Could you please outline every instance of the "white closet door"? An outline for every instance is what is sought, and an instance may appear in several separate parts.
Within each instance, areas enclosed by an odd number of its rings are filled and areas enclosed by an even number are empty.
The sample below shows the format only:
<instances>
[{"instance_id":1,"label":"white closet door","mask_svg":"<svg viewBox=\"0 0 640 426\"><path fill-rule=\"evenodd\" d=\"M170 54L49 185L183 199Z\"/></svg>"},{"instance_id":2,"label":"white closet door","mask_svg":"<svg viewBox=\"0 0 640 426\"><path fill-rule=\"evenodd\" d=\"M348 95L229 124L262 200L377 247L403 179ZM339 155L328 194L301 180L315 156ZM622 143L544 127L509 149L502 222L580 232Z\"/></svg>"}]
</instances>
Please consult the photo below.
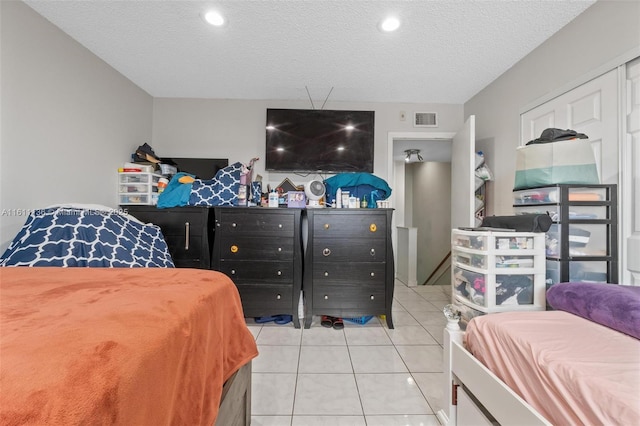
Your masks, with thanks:
<instances>
[{"instance_id":1,"label":"white closet door","mask_svg":"<svg viewBox=\"0 0 640 426\"><path fill-rule=\"evenodd\" d=\"M463 128L457 132L452 141L451 180L451 228L464 227L471 227L475 226L475 189L474 181L475 173L475 116L471 115L467 120Z\"/></svg>"},{"instance_id":2,"label":"white closet door","mask_svg":"<svg viewBox=\"0 0 640 426\"><path fill-rule=\"evenodd\" d=\"M626 99L625 106L626 130L623 143L622 170L622 182L621 201L622 219L621 238L623 247L621 259L621 283L640 286L640 57L627 65L626 74Z\"/></svg>"},{"instance_id":3,"label":"white closet door","mask_svg":"<svg viewBox=\"0 0 640 426\"><path fill-rule=\"evenodd\" d=\"M521 115L521 146L533 139L538 138L543 130L547 128L571 129L585 134L589 137L595 156L601 183L610 184L619 184L618 116L619 118L618 103L617 71L613 70L547 102Z\"/></svg>"}]
</instances>

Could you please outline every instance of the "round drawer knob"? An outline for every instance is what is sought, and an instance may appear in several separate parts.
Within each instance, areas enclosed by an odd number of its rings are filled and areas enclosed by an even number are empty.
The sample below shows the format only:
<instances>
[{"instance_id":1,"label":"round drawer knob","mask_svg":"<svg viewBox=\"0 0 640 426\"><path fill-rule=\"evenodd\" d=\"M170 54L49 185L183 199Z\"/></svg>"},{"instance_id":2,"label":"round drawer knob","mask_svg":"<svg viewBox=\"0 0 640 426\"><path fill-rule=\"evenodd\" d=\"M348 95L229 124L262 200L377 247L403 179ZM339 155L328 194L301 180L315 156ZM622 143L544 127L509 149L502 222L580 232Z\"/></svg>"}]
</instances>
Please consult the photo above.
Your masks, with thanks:
<instances>
[{"instance_id":1,"label":"round drawer knob","mask_svg":"<svg viewBox=\"0 0 640 426\"><path fill-rule=\"evenodd\" d=\"M237 227L237 224L236 223L232 223L232 227L235 228Z\"/></svg>"},{"instance_id":2,"label":"round drawer knob","mask_svg":"<svg viewBox=\"0 0 640 426\"><path fill-rule=\"evenodd\" d=\"M281 271L277 271L277 275L280 276L282 275L282 272Z\"/></svg>"},{"instance_id":3,"label":"round drawer knob","mask_svg":"<svg viewBox=\"0 0 640 426\"><path fill-rule=\"evenodd\" d=\"M325 277L328 277L329 275L328 271L325 271L324 274Z\"/></svg>"},{"instance_id":4,"label":"round drawer knob","mask_svg":"<svg viewBox=\"0 0 640 426\"><path fill-rule=\"evenodd\" d=\"M375 272L371 272L370 275L371 277L375 277Z\"/></svg>"},{"instance_id":5,"label":"round drawer knob","mask_svg":"<svg viewBox=\"0 0 640 426\"><path fill-rule=\"evenodd\" d=\"M328 300L329 296L328 298L328 295L324 295L324 299L327 300Z\"/></svg>"},{"instance_id":6,"label":"round drawer knob","mask_svg":"<svg viewBox=\"0 0 640 426\"><path fill-rule=\"evenodd\" d=\"M231 274L234 275L236 274L236 271L235 270L231 270Z\"/></svg>"},{"instance_id":7,"label":"round drawer knob","mask_svg":"<svg viewBox=\"0 0 640 426\"><path fill-rule=\"evenodd\" d=\"M324 229L328 229L330 228L330 224L326 223L324 225Z\"/></svg>"},{"instance_id":8,"label":"round drawer knob","mask_svg":"<svg viewBox=\"0 0 640 426\"><path fill-rule=\"evenodd\" d=\"M373 296L372 294L370 297L371 300L374 300L375 298L374 294Z\"/></svg>"},{"instance_id":9,"label":"round drawer knob","mask_svg":"<svg viewBox=\"0 0 640 426\"><path fill-rule=\"evenodd\" d=\"M279 300L281 299L281 294L277 294L276 299Z\"/></svg>"},{"instance_id":10,"label":"round drawer knob","mask_svg":"<svg viewBox=\"0 0 640 426\"><path fill-rule=\"evenodd\" d=\"M281 224L278 225L279 228L283 228L283 225Z\"/></svg>"},{"instance_id":11,"label":"round drawer knob","mask_svg":"<svg viewBox=\"0 0 640 426\"><path fill-rule=\"evenodd\" d=\"M323 256L327 257L328 256L331 254L331 250L328 248L324 248L322 252Z\"/></svg>"},{"instance_id":12,"label":"round drawer knob","mask_svg":"<svg viewBox=\"0 0 640 426\"><path fill-rule=\"evenodd\" d=\"M371 248L373 249L370 249L370 254L371 256L375 256L376 252L375 253L375 249Z\"/></svg>"},{"instance_id":13,"label":"round drawer knob","mask_svg":"<svg viewBox=\"0 0 640 426\"><path fill-rule=\"evenodd\" d=\"M277 251L280 252L282 252L282 248L280 247L278 247Z\"/></svg>"},{"instance_id":14,"label":"round drawer knob","mask_svg":"<svg viewBox=\"0 0 640 426\"><path fill-rule=\"evenodd\" d=\"M370 224L369 228L370 232L376 232L377 230L377 225L375 223L371 223L373 224Z\"/></svg>"},{"instance_id":15,"label":"round drawer knob","mask_svg":"<svg viewBox=\"0 0 640 426\"><path fill-rule=\"evenodd\" d=\"M230 251L233 253L237 253L239 250L238 246L237 245L233 245L230 247Z\"/></svg>"}]
</instances>

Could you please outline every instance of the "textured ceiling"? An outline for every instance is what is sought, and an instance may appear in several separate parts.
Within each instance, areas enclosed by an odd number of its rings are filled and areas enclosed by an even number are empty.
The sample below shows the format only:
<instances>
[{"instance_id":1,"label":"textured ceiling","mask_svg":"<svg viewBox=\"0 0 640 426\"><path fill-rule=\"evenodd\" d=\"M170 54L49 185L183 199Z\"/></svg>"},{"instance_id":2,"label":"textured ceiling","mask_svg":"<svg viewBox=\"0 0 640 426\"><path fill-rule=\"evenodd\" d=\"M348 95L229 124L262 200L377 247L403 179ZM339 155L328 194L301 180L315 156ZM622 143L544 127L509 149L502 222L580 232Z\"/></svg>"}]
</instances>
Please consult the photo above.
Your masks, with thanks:
<instances>
[{"instance_id":1,"label":"textured ceiling","mask_svg":"<svg viewBox=\"0 0 640 426\"><path fill-rule=\"evenodd\" d=\"M332 101L444 103L464 103L592 4L594 0L422 0L409 1L343 0L319 0L123 1L27 1L27 4L154 97L192 97L196 98L309 100L323 101L329 93ZM199 14L212 7L223 13L229 21L224 28L215 28L204 23ZM393 33L382 33L377 29L378 22L390 13L402 20L401 28Z\"/></svg>"}]
</instances>

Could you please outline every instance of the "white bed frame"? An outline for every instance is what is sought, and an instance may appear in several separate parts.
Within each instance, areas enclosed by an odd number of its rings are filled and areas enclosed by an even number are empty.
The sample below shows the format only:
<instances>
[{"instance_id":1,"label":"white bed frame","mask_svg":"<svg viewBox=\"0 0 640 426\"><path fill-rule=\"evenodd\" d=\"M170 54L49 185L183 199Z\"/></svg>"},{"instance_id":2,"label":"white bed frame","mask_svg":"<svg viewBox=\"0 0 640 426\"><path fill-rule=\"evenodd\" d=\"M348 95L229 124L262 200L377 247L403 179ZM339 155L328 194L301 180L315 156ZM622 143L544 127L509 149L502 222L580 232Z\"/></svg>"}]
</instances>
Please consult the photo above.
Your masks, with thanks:
<instances>
[{"instance_id":1,"label":"white bed frame","mask_svg":"<svg viewBox=\"0 0 640 426\"><path fill-rule=\"evenodd\" d=\"M444 349L443 358L446 386L444 408L437 413L437 417L442 425L491 425L497 422L502 425L552 425L547 420L473 356L463 345L464 332L459 328L459 312L456 319L447 317L448 324L444 330Z\"/></svg>"}]
</instances>

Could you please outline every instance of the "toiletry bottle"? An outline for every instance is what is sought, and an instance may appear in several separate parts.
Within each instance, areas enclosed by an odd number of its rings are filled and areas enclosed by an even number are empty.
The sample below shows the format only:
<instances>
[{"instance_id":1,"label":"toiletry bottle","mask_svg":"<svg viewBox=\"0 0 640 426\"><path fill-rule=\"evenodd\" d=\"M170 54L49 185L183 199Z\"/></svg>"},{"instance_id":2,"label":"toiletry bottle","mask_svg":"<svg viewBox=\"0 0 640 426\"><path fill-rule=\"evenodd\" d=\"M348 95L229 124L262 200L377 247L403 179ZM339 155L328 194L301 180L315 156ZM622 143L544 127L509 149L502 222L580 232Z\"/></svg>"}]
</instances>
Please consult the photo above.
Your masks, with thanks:
<instances>
[{"instance_id":1,"label":"toiletry bottle","mask_svg":"<svg viewBox=\"0 0 640 426\"><path fill-rule=\"evenodd\" d=\"M360 205L361 208L367 208L368 204L367 200L365 195L363 195Z\"/></svg>"},{"instance_id":2,"label":"toiletry bottle","mask_svg":"<svg viewBox=\"0 0 640 426\"><path fill-rule=\"evenodd\" d=\"M335 205L335 208L342 208L342 192L340 188L338 188L336 192L336 197L334 205Z\"/></svg>"}]
</instances>

